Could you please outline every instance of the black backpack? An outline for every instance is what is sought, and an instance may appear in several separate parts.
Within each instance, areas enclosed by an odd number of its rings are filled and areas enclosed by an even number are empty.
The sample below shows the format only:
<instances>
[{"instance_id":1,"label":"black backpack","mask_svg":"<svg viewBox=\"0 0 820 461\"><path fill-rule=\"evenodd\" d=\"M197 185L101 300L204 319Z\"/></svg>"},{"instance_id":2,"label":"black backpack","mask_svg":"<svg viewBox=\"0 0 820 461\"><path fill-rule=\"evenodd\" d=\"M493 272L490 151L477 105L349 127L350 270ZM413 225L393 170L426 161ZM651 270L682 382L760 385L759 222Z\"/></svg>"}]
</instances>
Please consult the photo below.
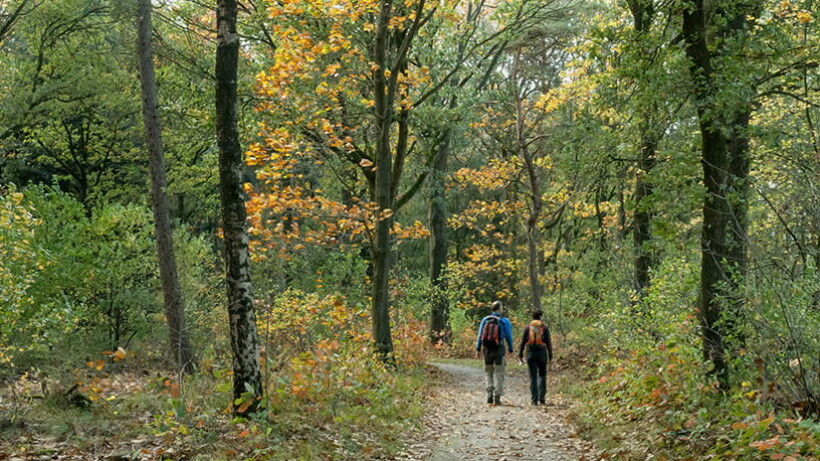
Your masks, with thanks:
<instances>
[{"instance_id":1,"label":"black backpack","mask_svg":"<svg viewBox=\"0 0 820 461\"><path fill-rule=\"evenodd\" d=\"M485 317L484 325L481 334L481 341L484 347L495 348L500 347L501 341L501 329L500 318L495 316L490 315L490 316Z\"/></svg>"}]
</instances>

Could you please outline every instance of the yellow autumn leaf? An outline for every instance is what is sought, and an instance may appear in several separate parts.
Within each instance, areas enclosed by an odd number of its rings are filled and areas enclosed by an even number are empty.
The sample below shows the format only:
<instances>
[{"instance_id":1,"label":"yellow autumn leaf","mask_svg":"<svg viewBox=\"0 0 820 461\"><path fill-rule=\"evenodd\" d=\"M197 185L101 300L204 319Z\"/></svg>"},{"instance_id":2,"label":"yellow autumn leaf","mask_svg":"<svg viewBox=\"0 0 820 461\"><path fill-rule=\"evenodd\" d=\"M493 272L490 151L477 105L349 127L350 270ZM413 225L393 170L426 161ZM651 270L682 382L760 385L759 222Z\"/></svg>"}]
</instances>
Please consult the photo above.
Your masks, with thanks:
<instances>
[{"instance_id":1,"label":"yellow autumn leaf","mask_svg":"<svg viewBox=\"0 0 820 461\"><path fill-rule=\"evenodd\" d=\"M127 356L126 352L122 347L118 347L116 351L112 354L112 358L115 362L120 360L124 360Z\"/></svg>"}]
</instances>

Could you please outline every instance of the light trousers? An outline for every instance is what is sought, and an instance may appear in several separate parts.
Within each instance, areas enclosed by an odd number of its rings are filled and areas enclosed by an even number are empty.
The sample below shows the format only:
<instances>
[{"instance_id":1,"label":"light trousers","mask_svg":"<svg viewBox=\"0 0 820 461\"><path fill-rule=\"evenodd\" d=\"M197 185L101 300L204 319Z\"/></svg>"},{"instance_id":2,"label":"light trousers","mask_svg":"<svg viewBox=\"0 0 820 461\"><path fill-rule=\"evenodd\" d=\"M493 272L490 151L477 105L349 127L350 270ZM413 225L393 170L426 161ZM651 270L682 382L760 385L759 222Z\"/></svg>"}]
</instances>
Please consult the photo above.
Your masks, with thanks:
<instances>
[{"instance_id":1,"label":"light trousers","mask_svg":"<svg viewBox=\"0 0 820 461\"><path fill-rule=\"evenodd\" d=\"M486 390L488 397L493 396L502 396L504 387L506 361L503 346L493 350L488 350L486 347L484 351L485 363L485 372Z\"/></svg>"}]
</instances>

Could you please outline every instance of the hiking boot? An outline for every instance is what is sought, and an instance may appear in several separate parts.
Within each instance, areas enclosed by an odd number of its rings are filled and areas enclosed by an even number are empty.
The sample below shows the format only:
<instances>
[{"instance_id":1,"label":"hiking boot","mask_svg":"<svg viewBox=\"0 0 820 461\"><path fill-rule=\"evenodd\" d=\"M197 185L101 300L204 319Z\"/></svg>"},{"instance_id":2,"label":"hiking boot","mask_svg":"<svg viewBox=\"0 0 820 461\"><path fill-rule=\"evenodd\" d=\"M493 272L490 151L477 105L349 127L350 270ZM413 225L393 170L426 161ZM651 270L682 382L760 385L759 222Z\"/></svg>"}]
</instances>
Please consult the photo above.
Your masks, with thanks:
<instances>
[{"instance_id":1,"label":"hiking boot","mask_svg":"<svg viewBox=\"0 0 820 461\"><path fill-rule=\"evenodd\" d=\"M495 396L494 398L494 402L492 402L496 405L501 405L501 401L500 396Z\"/></svg>"},{"instance_id":2,"label":"hiking boot","mask_svg":"<svg viewBox=\"0 0 820 461\"><path fill-rule=\"evenodd\" d=\"M541 405L545 405L545 401L544 400L540 400L539 404Z\"/></svg>"},{"instance_id":3,"label":"hiking boot","mask_svg":"<svg viewBox=\"0 0 820 461\"><path fill-rule=\"evenodd\" d=\"M487 398L487 404L493 404L494 400L493 401L493 396L491 395L490 394Z\"/></svg>"}]
</instances>

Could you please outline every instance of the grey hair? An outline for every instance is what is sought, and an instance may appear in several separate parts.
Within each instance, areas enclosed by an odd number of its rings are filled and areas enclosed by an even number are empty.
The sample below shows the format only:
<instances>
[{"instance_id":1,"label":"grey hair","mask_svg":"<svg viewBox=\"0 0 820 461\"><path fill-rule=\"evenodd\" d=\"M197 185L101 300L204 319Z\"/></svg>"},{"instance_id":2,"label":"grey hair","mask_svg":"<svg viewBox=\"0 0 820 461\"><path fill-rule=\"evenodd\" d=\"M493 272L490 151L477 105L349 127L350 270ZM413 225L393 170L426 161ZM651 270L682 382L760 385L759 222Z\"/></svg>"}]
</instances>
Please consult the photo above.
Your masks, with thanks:
<instances>
[{"instance_id":1,"label":"grey hair","mask_svg":"<svg viewBox=\"0 0 820 461\"><path fill-rule=\"evenodd\" d=\"M492 311L495 312L499 310L503 307L503 304L501 303L502 302L497 300L492 303L491 308Z\"/></svg>"}]
</instances>

